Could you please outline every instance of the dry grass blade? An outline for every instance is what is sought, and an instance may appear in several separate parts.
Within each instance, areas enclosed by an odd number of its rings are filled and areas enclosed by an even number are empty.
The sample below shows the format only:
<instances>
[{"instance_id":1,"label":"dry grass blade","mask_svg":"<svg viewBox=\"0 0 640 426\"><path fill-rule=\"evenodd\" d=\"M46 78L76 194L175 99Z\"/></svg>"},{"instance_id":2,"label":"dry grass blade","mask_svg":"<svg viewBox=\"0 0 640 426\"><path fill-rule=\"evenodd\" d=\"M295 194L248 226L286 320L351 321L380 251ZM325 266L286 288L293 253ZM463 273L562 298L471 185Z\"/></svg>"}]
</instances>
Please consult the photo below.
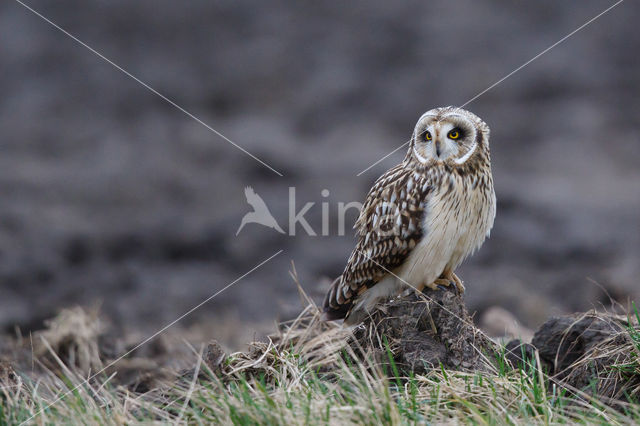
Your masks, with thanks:
<instances>
[{"instance_id":1,"label":"dry grass blade","mask_svg":"<svg viewBox=\"0 0 640 426\"><path fill-rule=\"evenodd\" d=\"M466 321L459 321L458 328L447 329L453 310L454 297L442 292L424 300L419 298L396 301L375 312L363 327L349 328L321 321L317 307L309 302L298 317L281 325L269 341L252 343L248 351L226 355L215 342L209 345L205 354L192 348L196 361L188 371L170 384L144 393L135 393L115 384L117 371L81 386L43 412L38 422L77 424L115 424L149 422L172 423L273 424L397 424L432 423L519 424L595 423L628 424L640 421L639 405L632 403L640 390L639 377L640 330L636 321L590 313L555 322L549 337L552 344L519 368L511 368L501 357L500 348L489 342ZM52 345L43 340L45 362L36 361L38 376L15 373L9 365L0 364L0 424L19 424L66 392L90 373L82 371L77 357L69 357L64 345ZM468 353L477 364L440 364L409 369L402 354L409 348L406 339L435 338L447 343L444 350ZM590 387L579 387L571 374L586 373L594 380ZM560 346L574 350L579 346L586 350L574 359L558 353ZM549 379L539 366L559 367L557 374ZM610 333L590 346L578 340L603 335ZM449 336L469 332L463 343Z\"/></svg>"}]
</instances>

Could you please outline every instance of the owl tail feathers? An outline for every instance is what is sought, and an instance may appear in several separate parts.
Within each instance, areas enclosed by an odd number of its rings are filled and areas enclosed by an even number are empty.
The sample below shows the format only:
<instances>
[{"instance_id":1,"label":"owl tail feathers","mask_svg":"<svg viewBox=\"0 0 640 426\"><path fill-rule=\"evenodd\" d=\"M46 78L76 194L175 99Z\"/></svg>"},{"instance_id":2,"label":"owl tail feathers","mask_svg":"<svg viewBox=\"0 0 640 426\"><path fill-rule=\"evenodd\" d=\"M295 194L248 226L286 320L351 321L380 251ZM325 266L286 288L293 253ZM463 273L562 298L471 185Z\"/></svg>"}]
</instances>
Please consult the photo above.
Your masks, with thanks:
<instances>
[{"instance_id":1,"label":"owl tail feathers","mask_svg":"<svg viewBox=\"0 0 640 426\"><path fill-rule=\"evenodd\" d=\"M350 299L346 300L342 297L341 280L341 276L335 279L325 297L323 304L323 308L322 321L330 321L344 319L348 314L354 301Z\"/></svg>"}]
</instances>

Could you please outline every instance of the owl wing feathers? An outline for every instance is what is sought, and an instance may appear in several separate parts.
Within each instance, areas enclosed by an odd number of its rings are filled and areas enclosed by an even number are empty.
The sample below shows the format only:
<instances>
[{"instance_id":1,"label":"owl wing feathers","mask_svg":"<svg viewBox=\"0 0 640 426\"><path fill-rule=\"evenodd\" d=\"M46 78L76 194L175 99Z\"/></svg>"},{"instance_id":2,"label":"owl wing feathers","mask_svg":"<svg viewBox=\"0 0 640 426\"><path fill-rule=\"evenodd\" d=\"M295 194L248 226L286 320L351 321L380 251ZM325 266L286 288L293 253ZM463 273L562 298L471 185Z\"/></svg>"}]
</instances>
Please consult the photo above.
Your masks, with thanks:
<instances>
[{"instance_id":1,"label":"owl wing feathers","mask_svg":"<svg viewBox=\"0 0 640 426\"><path fill-rule=\"evenodd\" d=\"M325 298L323 310L327 319L339 319L348 315L355 298L367 289L372 287L391 271L403 264L415 246L423 236L422 220L427 200L432 187L425 174L418 174L400 164L387 172L380 177L369 192L358 219L353 227L357 229L357 243L341 276L335 280Z\"/></svg>"}]
</instances>

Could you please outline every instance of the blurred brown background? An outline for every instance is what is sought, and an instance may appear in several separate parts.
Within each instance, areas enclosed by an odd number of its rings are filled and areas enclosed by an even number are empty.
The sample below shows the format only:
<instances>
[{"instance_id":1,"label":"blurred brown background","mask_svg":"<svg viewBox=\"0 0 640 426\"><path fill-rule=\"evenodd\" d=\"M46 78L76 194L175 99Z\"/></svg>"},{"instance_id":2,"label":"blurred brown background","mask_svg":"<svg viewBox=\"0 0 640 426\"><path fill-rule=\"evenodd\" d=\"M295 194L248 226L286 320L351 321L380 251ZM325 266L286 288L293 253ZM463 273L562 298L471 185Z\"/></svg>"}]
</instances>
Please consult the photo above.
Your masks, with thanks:
<instances>
[{"instance_id":1,"label":"blurred brown background","mask_svg":"<svg viewBox=\"0 0 640 426\"><path fill-rule=\"evenodd\" d=\"M338 3L234 1L32 1L28 4L285 175L279 177L13 1L0 3L0 327L29 332L62 306L101 304L102 312L123 328L145 333L161 327L280 249L284 252L185 319L182 326L206 324L211 335L231 342L233 335L259 333L279 319L293 317L302 305L289 272L293 260L303 286L319 303L326 288L326 278L339 275L353 246L353 236L336 237L337 202L362 201L374 178L403 158L404 148L359 177L355 175L408 139L418 116L432 107L463 103L612 4L604 1L410 1L397 4L381 0ZM549 315L609 304L609 296L622 302L640 297L637 277L640 270L640 121L640 3L627 1L468 106L491 126L493 166L499 205L492 237L463 268L468 307L480 317L491 306L503 306L530 327L538 325ZM308 202L316 202L306 218L317 231L321 228L321 201L330 202L332 236L289 236L252 224L235 237L242 216L250 210L242 192L247 184L263 197L282 226L287 229L288 187L296 186L298 209ZM353 210L346 220L349 228L356 216Z\"/></svg>"}]
</instances>

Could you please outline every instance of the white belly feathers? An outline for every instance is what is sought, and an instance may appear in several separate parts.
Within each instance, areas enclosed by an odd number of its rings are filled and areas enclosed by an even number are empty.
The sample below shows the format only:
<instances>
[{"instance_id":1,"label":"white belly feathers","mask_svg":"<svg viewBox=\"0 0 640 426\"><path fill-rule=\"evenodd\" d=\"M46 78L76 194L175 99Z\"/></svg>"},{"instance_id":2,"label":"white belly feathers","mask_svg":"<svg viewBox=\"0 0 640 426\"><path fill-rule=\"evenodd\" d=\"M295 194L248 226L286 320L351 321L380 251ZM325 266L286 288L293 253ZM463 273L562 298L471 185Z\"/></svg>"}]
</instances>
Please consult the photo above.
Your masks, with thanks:
<instances>
[{"instance_id":1,"label":"white belly feathers","mask_svg":"<svg viewBox=\"0 0 640 426\"><path fill-rule=\"evenodd\" d=\"M433 194L426 207L422 225L424 236L414 249L405 263L394 272L401 278L419 289L435 280L446 270L454 271L464 259L480 247L491 229L495 215L495 195L492 187L488 190L481 185L471 188L468 181L464 182L459 177L450 190L446 185Z\"/></svg>"}]
</instances>

